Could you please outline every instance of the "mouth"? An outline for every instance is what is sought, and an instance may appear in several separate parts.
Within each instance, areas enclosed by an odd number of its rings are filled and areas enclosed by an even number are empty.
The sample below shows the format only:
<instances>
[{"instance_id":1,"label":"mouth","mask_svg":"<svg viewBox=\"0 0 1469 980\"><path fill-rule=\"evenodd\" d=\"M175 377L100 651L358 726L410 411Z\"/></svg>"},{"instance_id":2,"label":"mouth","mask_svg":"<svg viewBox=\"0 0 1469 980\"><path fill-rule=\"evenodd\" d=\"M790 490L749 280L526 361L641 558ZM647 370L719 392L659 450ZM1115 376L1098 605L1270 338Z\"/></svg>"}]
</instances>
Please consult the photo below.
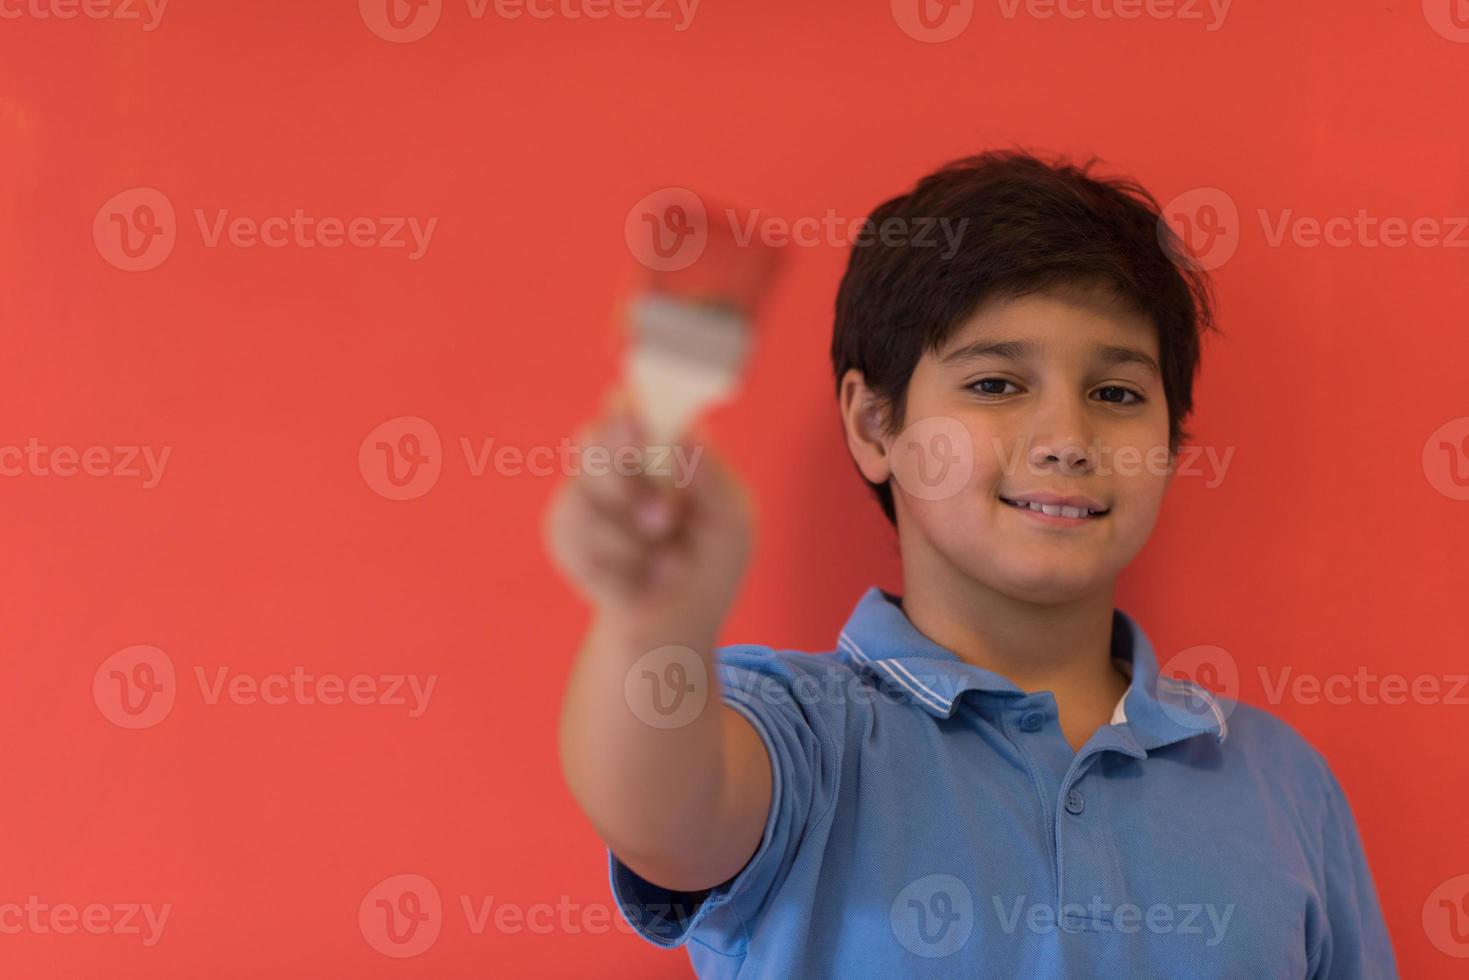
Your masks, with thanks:
<instances>
[{"instance_id":1,"label":"mouth","mask_svg":"<svg viewBox=\"0 0 1469 980\"><path fill-rule=\"evenodd\" d=\"M1013 499L1000 496L1000 500L1013 509L1019 510L1027 516L1051 524L1062 526L1078 526L1106 516L1110 513L1110 508L1103 508L1079 504L1074 506Z\"/></svg>"}]
</instances>

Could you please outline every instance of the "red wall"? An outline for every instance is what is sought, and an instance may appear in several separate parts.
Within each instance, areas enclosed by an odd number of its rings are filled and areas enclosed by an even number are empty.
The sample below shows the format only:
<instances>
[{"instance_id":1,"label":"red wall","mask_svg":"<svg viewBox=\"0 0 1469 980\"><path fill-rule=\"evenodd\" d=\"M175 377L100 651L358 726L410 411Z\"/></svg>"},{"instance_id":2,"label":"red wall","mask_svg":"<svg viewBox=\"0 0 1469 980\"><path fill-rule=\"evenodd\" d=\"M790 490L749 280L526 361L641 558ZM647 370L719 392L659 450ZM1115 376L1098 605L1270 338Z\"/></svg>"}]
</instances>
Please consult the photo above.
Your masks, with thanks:
<instances>
[{"instance_id":1,"label":"red wall","mask_svg":"<svg viewBox=\"0 0 1469 980\"><path fill-rule=\"evenodd\" d=\"M604 849L563 788L554 745L560 694L586 615L547 563L538 528L552 478L471 473L459 443L554 447L595 410L618 365L611 299L632 261L622 235L628 210L651 189L684 185L776 218L857 217L948 158L1010 143L1104 157L1167 200L1201 186L1237 209L1237 250L1216 269L1225 337L1210 343L1197 393L1195 443L1234 454L1223 482L1178 478L1150 546L1124 576L1118 601L1148 628L1162 657L1200 644L1222 647L1240 668L1242 698L1280 713L1328 756L1354 803L1405 977L1450 976L1466 954L1424 910L1435 890L1469 891L1463 771L1469 706L1444 703L1466 666L1462 625L1469 512L1449 464L1469 470L1468 297L1469 132L1462 123L1469 45L1442 4L1234 3L1226 16L1105 18L1113 0L1073 4L1082 18L1040 17L1046 8L982 2L953 39L931 43L905 32L886 0L704 0L684 31L675 18L569 18L586 0L564 0L551 19L473 17L464 0L447 0L424 38L390 44L351 3L173 1L151 31L142 19L37 16L68 0L0 0L0 447L70 447L102 475L63 476L33 461L0 480L0 902L105 907L114 926L126 902L172 907L159 942L119 931L0 934L3 976L687 976L688 962L610 928ZM726 638L822 651L866 584L897 586L895 547L844 454L825 355L844 242L790 249L742 401L717 413L711 429L758 496L757 554ZM402 248L210 245L194 217L290 215L439 219L421 258ZM427 711L385 704L263 704L201 691L196 674L262 677L300 667L313 675L436 675ZM431 880L444 903L439 936L420 956L399 960L376 953L357 916L379 881L408 872ZM427 419L441 438L438 482L415 500L386 500L362 475L358 450L376 425L405 415ZM1442 696L1400 705L1268 696L1259 671L1297 676L1371 673L1439 678ZM125 272L105 204L134 187L157 188L174 208L174 250L155 269ZM1380 247L1353 228L1343 248L1270 237L1286 208L1293 216L1428 219L1451 244ZM116 703L108 657L139 644L177 673L168 715L131 730ZM463 915L490 897L524 911L561 904L550 930L482 928ZM171 450L157 485L126 475L127 446Z\"/></svg>"}]
</instances>

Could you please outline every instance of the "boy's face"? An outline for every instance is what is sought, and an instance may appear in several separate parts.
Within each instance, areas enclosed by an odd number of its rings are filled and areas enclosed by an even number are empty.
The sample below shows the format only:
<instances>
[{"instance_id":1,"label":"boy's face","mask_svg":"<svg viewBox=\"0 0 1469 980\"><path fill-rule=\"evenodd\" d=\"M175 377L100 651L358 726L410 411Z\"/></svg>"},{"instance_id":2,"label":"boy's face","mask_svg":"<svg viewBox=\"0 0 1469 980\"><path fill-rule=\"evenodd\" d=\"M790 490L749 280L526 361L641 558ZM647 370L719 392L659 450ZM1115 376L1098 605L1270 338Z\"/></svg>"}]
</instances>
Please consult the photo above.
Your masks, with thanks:
<instances>
[{"instance_id":1,"label":"boy's face","mask_svg":"<svg viewBox=\"0 0 1469 980\"><path fill-rule=\"evenodd\" d=\"M1160 363L1156 330L1149 320L1116 307L1105 293L1072 288L988 303L955 331L938 354L925 352L910 378L903 433L852 448L869 479L879 482L890 474L905 560L918 555L926 567L948 567L1006 595L1034 602L1061 603L1107 586L1148 540L1173 471L1168 451L1169 419L1162 378L1145 362ZM1010 501L1046 494L1086 499L1099 514L1074 518L1045 516L1015 507ZM1004 341L1009 349L979 350Z\"/></svg>"}]
</instances>

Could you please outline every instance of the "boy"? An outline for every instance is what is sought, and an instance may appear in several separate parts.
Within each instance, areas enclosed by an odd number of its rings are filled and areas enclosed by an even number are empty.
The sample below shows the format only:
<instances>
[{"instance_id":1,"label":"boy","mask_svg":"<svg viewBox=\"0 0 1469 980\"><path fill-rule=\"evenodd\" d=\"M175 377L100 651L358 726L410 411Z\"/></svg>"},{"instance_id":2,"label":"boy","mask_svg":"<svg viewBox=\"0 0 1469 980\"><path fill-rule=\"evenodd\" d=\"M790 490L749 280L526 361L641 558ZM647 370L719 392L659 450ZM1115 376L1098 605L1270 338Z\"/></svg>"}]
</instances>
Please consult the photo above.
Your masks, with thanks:
<instances>
[{"instance_id":1,"label":"boy","mask_svg":"<svg viewBox=\"0 0 1469 980\"><path fill-rule=\"evenodd\" d=\"M1159 674L1158 656L1140 624L1112 604L1117 575L1145 544L1172 476L1205 329L1213 328L1209 290L1140 186L1018 151L998 151L950 164L873 212L872 222L968 221L954 255L878 240L855 247L837 296L832 357L848 449L898 534L904 592L865 591L827 657L754 645L715 646L749 552L749 502L732 475L706 453L687 488L669 495L644 475L579 478L562 487L548 514L547 537L557 563L597 611L565 692L559 744L567 785L608 846L612 891L638 933L664 947L685 945L700 977L1388 978L1397 975L1393 954L1348 801L1321 754L1273 715ZM639 429L623 406L585 439L615 448L639 445Z\"/></svg>"}]
</instances>

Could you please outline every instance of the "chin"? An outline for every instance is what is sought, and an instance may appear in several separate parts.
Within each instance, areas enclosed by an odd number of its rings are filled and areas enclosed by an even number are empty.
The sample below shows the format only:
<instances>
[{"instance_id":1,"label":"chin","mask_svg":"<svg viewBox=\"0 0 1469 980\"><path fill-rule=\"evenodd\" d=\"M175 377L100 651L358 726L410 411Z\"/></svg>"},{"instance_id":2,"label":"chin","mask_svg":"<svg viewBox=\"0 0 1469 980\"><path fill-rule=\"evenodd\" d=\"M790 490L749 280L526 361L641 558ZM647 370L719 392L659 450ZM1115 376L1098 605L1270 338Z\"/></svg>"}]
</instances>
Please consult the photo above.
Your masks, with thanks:
<instances>
[{"instance_id":1,"label":"chin","mask_svg":"<svg viewBox=\"0 0 1469 980\"><path fill-rule=\"evenodd\" d=\"M1017 566L995 565L992 556L990 562L982 571L976 569L972 574L975 579L1012 598L1039 604L1060 604L1077 600L1092 593L1106 582L1105 568L1088 563L1084 568L1075 563L1065 564L1054 562Z\"/></svg>"}]
</instances>

